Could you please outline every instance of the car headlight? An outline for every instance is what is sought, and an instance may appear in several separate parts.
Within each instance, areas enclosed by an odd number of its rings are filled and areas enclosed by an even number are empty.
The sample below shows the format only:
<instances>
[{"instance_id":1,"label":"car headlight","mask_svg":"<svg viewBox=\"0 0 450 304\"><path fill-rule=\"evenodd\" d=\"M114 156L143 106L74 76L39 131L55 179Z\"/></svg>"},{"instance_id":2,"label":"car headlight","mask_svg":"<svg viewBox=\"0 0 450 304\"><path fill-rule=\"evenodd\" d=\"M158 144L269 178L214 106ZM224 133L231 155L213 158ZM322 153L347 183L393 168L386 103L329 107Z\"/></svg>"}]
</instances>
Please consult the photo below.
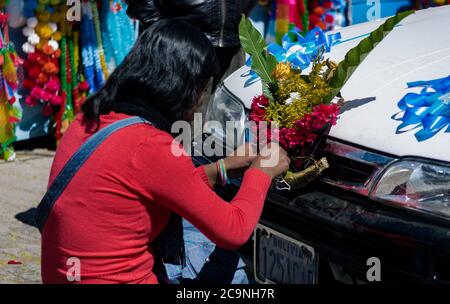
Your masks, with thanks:
<instances>
[{"instance_id":1,"label":"car headlight","mask_svg":"<svg viewBox=\"0 0 450 304\"><path fill-rule=\"evenodd\" d=\"M406 159L391 164L377 182L370 195L372 199L423 212L445 217L450 219L450 165L411 159Z\"/></svg>"},{"instance_id":2,"label":"car headlight","mask_svg":"<svg viewBox=\"0 0 450 304\"><path fill-rule=\"evenodd\" d=\"M235 97L222 85L217 88L212 101L209 104L206 112L205 119L204 132L212 135L224 142L228 148L233 149L245 141L244 135L245 131L246 113L243 104Z\"/></svg>"}]
</instances>

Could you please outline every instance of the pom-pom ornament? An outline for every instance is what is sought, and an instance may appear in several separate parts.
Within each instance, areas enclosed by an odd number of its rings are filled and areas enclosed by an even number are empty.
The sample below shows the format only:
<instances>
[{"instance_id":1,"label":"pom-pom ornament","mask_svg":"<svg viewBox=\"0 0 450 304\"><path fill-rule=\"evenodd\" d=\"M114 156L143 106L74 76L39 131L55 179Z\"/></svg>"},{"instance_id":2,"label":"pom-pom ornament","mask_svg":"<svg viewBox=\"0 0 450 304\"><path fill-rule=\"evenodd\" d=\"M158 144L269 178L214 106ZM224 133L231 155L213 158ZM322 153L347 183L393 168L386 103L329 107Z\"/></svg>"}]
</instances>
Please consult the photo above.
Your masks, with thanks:
<instances>
[{"instance_id":1,"label":"pom-pom ornament","mask_svg":"<svg viewBox=\"0 0 450 304\"><path fill-rule=\"evenodd\" d=\"M33 79L37 79L38 78L40 74L42 69L38 66L35 66L29 69L28 70L28 74L29 78Z\"/></svg>"},{"instance_id":2,"label":"pom-pom ornament","mask_svg":"<svg viewBox=\"0 0 450 304\"><path fill-rule=\"evenodd\" d=\"M57 74L59 72L59 68L53 63L51 62L49 62L44 65L44 71L48 74Z\"/></svg>"},{"instance_id":3,"label":"pom-pom ornament","mask_svg":"<svg viewBox=\"0 0 450 304\"><path fill-rule=\"evenodd\" d=\"M61 88L59 81L58 82L57 78L53 78L46 84L45 88L49 91L53 93L57 93Z\"/></svg>"},{"instance_id":4,"label":"pom-pom ornament","mask_svg":"<svg viewBox=\"0 0 450 304\"><path fill-rule=\"evenodd\" d=\"M48 24L40 23L36 28L36 33L40 35L39 36L45 39L50 39L53 33L52 29Z\"/></svg>"},{"instance_id":5,"label":"pom-pom ornament","mask_svg":"<svg viewBox=\"0 0 450 304\"><path fill-rule=\"evenodd\" d=\"M34 46L36 46L40 41L40 37L35 33L34 33L28 37L28 43L29 43Z\"/></svg>"},{"instance_id":6,"label":"pom-pom ornament","mask_svg":"<svg viewBox=\"0 0 450 304\"><path fill-rule=\"evenodd\" d=\"M37 16L39 21L44 22L49 22L51 17L51 13L49 11L45 11L43 12L38 14Z\"/></svg>"},{"instance_id":7,"label":"pom-pom ornament","mask_svg":"<svg viewBox=\"0 0 450 304\"><path fill-rule=\"evenodd\" d=\"M52 34L56 32L58 29L58 27L56 23L52 22L51 21L48 25L48 26L51 30Z\"/></svg>"},{"instance_id":8,"label":"pom-pom ornament","mask_svg":"<svg viewBox=\"0 0 450 304\"><path fill-rule=\"evenodd\" d=\"M51 104L55 106L57 106L61 104L62 103L62 99L61 97L57 95L53 95L50 101Z\"/></svg>"},{"instance_id":9,"label":"pom-pom ornament","mask_svg":"<svg viewBox=\"0 0 450 304\"><path fill-rule=\"evenodd\" d=\"M52 51L57 51L59 48L59 44L58 42L54 40L50 40L48 43L48 45L54 50Z\"/></svg>"},{"instance_id":10,"label":"pom-pom ornament","mask_svg":"<svg viewBox=\"0 0 450 304\"><path fill-rule=\"evenodd\" d=\"M35 29L27 26L23 28L22 31L23 35L26 37L28 37L32 35L33 34L35 34Z\"/></svg>"},{"instance_id":11,"label":"pom-pom ornament","mask_svg":"<svg viewBox=\"0 0 450 304\"><path fill-rule=\"evenodd\" d=\"M35 51L35 47L31 44L28 42L27 42L22 45L22 51L27 54L34 53Z\"/></svg>"},{"instance_id":12,"label":"pom-pom ornament","mask_svg":"<svg viewBox=\"0 0 450 304\"><path fill-rule=\"evenodd\" d=\"M62 35L60 31L55 32L52 36L52 39L58 41L60 41L62 39Z\"/></svg>"},{"instance_id":13,"label":"pom-pom ornament","mask_svg":"<svg viewBox=\"0 0 450 304\"><path fill-rule=\"evenodd\" d=\"M38 19L35 17L31 17L33 18L28 18L27 21L27 27L34 28L38 25Z\"/></svg>"},{"instance_id":14,"label":"pom-pom ornament","mask_svg":"<svg viewBox=\"0 0 450 304\"><path fill-rule=\"evenodd\" d=\"M61 12L55 11L57 12L54 12L50 19L51 22L53 22L57 24L63 20L64 18L64 14Z\"/></svg>"},{"instance_id":15,"label":"pom-pom ornament","mask_svg":"<svg viewBox=\"0 0 450 304\"><path fill-rule=\"evenodd\" d=\"M40 73L38 77L37 81L39 84L43 84L47 83L49 79L47 75L44 73Z\"/></svg>"}]
</instances>

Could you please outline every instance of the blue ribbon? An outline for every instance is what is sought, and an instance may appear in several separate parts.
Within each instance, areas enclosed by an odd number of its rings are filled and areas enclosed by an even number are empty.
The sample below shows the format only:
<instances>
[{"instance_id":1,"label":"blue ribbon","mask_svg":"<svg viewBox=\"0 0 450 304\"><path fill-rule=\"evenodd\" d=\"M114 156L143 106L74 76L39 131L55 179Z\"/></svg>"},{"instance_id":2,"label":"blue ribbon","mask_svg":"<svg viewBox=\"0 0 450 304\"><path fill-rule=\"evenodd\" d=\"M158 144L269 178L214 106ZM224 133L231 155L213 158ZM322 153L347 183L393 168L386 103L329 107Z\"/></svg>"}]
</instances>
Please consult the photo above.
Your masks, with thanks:
<instances>
[{"instance_id":1,"label":"blue ribbon","mask_svg":"<svg viewBox=\"0 0 450 304\"><path fill-rule=\"evenodd\" d=\"M279 62L289 62L293 68L301 69L305 69L310 65L313 58L322 46L325 50L325 52L329 52L332 46L341 40L341 33L339 32L332 34L325 34L318 26L308 32L304 37L300 34L300 30L296 27L283 36L281 46L274 43L269 44L267 50L276 57ZM291 38L292 36L296 37L295 41Z\"/></svg>"},{"instance_id":2,"label":"blue ribbon","mask_svg":"<svg viewBox=\"0 0 450 304\"><path fill-rule=\"evenodd\" d=\"M414 129L421 128L415 134L416 140L421 141L429 139L443 129L447 128L445 132L450 133L450 75L443 78L427 81L419 81L407 83L408 88L417 87L423 87L420 93L407 93L398 103L398 107L402 110L391 118L402 122L397 129L397 134L403 133ZM403 117L398 118L396 117L404 111Z\"/></svg>"},{"instance_id":3,"label":"blue ribbon","mask_svg":"<svg viewBox=\"0 0 450 304\"><path fill-rule=\"evenodd\" d=\"M304 38L300 33L300 30L296 27L283 36L281 46L275 43L270 43L267 48L268 52L275 56L278 62L289 62L293 68L305 70L311 63L313 57L321 47L324 47L326 52L330 51L332 46L340 43L341 37L341 33L339 32L332 34L325 34L318 26L307 33ZM246 65L250 67L251 65L251 58L247 58ZM290 36L291 35L295 36L297 41L293 41Z\"/></svg>"}]
</instances>

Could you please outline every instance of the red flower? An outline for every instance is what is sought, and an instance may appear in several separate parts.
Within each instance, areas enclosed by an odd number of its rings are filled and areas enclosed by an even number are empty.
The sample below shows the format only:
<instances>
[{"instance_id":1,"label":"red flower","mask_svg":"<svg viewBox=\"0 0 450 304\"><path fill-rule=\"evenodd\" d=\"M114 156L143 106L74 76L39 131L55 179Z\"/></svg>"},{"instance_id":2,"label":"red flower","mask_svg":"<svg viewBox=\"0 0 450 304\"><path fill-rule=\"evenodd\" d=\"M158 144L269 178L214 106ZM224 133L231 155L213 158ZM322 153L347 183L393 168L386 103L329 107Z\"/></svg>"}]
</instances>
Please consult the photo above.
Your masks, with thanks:
<instances>
[{"instance_id":1,"label":"red flower","mask_svg":"<svg viewBox=\"0 0 450 304\"><path fill-rule=\"evenodd\" d=\"M268 105L269 104L269 100L264 96L265 95L255 96L252 102L251 108L250 117L251 120L257 122L266 120L265 119L266 109L265 109Z\"/></svg>"},{"instance_id":2,"label":"red flower","mask_svg":"<svg viewBox=\"0 0 450 304\"><path fill-rule=\"evenodd\" d=\"M322 104L314 107L312 112L307 114L297 121L295 123L295 127L291 128L284 128L280 130L280 145L285 149L289 151L296 151L301 150L313 144L317 139L318 135L318 131L322 131L328 123L335 125L339 111L339 107L336 105L326 105Z\"/></svg>"},{"instance_id":3,"label":"red flower","mask_svg":"<svg viewBox=\"0 0 450 304\"><path fill-rule=\"evenodd\" d=\"M31 96L30 95L26 97L25 103L29 106L33 106L37 105L37 100Z\"/></svg>"},{"instance_id":4,"label":"red flower","mask_svg":"<svg viewBox=\"0 0 450 304\"><path fill-rule=\"evenodd\" d=\"M340 108L334 104L321 104L312 108L314 109L295 122L293 128L284 128L272 130L279 138L279 144L297 160L292 164L296 167L300 167L302 162L302 158L295 158L296 156L305 156L309 150L316 142L321 132L325 132L328 126L335 125ZM250 120L257 122L267 121L266 116L266 109L269 104L269 100L263 94L254 98L251 105ZM258 139L260 145L263 145L271 141L270 126L272 122L268 121L268 130L266 140L260 133ZM257 130L253 130L256 136Z\"/></svg>"},{"instance_id":5,"label":"red flower","mask_svg":"<svg viewBox=\"0 0 450 304\"><path fill-rule=\"evenodd\" d=\"M41 99L41 95L43 90L39 87L35 86L37 87L34 87L31 91L31 97L35 100L39 100Z\"/></svg>"},{"instance_id":6,"label":"red flower","mask_svg":"<svg viewBox=\"0 0 450 304\"><path fill-rule=\"evenodd\" d=\"M36 88L36 83L34 81L27 79L26 78L23 82L23 87L28 90L32 90L35 86Z\"/></svg>"},{"instance_id":7,"label":"red flower","mask_svg":"<svg viewBox=\"0 0 450 304\"><path fill-rule=\"evenodd\" d=\"M52 115L53 114L53 110L52 106L47 104L48 105L44 105L44 107L42 109L42 114L47 117Z\"/></svg>"}]
</instances>

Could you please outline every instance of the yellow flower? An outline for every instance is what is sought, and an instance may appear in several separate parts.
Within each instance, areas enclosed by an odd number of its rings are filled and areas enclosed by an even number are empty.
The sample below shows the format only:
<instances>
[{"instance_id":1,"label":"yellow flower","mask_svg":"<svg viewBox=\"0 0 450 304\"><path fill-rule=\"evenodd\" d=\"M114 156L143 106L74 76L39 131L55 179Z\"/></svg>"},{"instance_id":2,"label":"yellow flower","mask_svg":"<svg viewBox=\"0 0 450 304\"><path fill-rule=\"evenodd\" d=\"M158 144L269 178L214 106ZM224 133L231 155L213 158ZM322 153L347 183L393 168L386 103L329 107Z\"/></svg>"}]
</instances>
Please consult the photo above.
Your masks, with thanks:
<instances>
[{"instance_id":1,"label":"yellow flower","mask_svg":"<svg viewBox=\"0 0 450 304\"><path fill-rule=\"evenodd\" d=\"M273 74L277 81L281 81L286 79L290 76L291 72L291 67L289 62L285 63L281 62L277 64L277 65L273 72Z\"/></svg>"},{"instance_id":2,"label":"yellow flower","mask_svg":"<svg viewBox=\"0 0 450 304\"><path fill-rule=\"evenodd\" d=\"M291 128L295 126L295 122L311 111L314 106L324 103L327 97L331 92L331 89L321 70L326 66L326 62L320 58L314 60L311 72L307 75L301 75L301 71L292 69L288 63L279 63L274 71L277 82L273 93L274 101L270 103L266 111L266 119L270 121L277 121L280 127L284 127Z\"/></svg>"}]
</instances>

